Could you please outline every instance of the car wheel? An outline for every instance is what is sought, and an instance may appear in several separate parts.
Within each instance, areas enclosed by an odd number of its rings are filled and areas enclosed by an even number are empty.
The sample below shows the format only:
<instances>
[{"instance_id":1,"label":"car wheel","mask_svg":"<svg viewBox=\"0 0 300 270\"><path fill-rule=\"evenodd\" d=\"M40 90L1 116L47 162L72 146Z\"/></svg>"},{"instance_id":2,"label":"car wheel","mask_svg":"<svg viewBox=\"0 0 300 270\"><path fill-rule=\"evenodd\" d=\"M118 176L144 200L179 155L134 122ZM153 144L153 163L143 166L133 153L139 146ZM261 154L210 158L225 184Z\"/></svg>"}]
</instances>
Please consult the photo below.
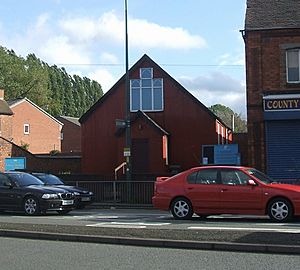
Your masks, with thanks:
<instances>
[{"instance_id":1,"label":"car wheel","mask_svg":"<svg viewBox=\"0 0 300 270\"><path fill-rule=\"evenodd\" d=\"M23 209L26 215L36 215L40 213L39 204L38 200L34 197L32 196L28 196L30 197L26 197L23 202Z\"/></svg>"},{"instance_id":2,"label":"car wheel","mask_svg":"<svg viewBox=\"0 0 300 270\"><path fill-rule=\"evenodd\" d=\"M193 215L193 211L191 202L187 199L183 198L176 198L172 203L171 208L171 212L174 218L177 219L191 219L192 215Z\"/></svg>"},{"instance_id":3,"label":"car wheel","mask_svg":"<svg viewBox=\"0 0 300 270\"><path fill-rule=\"evenodd\" d=\"M271 219L272 220L278 222L284 222L288 221L292 218L293 214L293 211L292 206L290 202L283 198L279 198L271 201L268 206L268 214Z\"/></svg>"},{"instance_id":4,"label":"car wheel","mask_svg":"<svg viewBox=\"0 0 300 270\"><path fill-rule=\"evenodd\" d=\"M68 214L71 210L59 210L56 212L60 215Z\"/></svg>"}]
</instances>

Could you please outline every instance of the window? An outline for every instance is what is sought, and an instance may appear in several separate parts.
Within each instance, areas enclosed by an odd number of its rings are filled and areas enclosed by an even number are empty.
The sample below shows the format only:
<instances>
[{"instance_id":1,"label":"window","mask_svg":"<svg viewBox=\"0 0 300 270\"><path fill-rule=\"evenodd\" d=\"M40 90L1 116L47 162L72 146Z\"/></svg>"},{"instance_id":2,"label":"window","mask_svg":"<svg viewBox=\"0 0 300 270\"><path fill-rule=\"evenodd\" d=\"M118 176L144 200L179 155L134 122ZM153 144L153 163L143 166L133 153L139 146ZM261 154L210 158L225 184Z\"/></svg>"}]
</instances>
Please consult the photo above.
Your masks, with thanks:
<instances>
[{"instance_id":1,"label":"window","mask_svg":"<svg viewBox=\"0 0 300 270\"><path fill-rule=\"evenodd\" d=\"M242 171L236 170L226 169L228 170L222 170L221 173L222 183L226 185L247 185L247 183L250 178L249 176L248 176L244 173Z\"/></svg>"},{"instance_id":2,"label":"window","mask_svg":"<svg viewBox=\"0 0 300 270\"><path fill-rule=\"evenodd\" d=\"M214 169L203 169L205 170L200 170L189 175L187 178L188 183L193 184L217 184L218 182L218 171Z\"/></svg>"},{"instance_id":3,"label":"window","mask_svg":"<svg viewBox=\"0 0 300 270\"><path fill-rule=\"evenodd\" d=\"M159 78L153 78L153 68L140 68L140 79L134 79L130 81L130 93L131 107L131 111L136 111L140 110L145 111L163 111L163 79Z\"/></svg>"},{"instance_id":4,"label":"window","mask_svg":"<svg viewBox=\"0 0 300 270\"><path fill-rule=\"evenodd\" d=\"M30 132L30 128L29 124L24 124L24 134L29 134Z\"/></svg>"},{"instance_id":5,"label":"window","mask_svg":"<svg viewBox=\"0 0 300 270\"><path fill-rule=\"evenodd\" d=\"M300 75L299 62L300 56L299 58L300 49L289 49L291 50L287 50L286 55L287 74L287 82L292 83L299 83L300 81Z\"/></svg>"},{"instance_id":6,"label":"window","mask_svg":"<svg viewBox=\"0 0 300 270\"><path fill-rule=\"evenodd\" d=\"M0 174L0 187L2 187L8 184L9 184L10 181L9 180L4 174Z\"/></svg>"}]
</instances>

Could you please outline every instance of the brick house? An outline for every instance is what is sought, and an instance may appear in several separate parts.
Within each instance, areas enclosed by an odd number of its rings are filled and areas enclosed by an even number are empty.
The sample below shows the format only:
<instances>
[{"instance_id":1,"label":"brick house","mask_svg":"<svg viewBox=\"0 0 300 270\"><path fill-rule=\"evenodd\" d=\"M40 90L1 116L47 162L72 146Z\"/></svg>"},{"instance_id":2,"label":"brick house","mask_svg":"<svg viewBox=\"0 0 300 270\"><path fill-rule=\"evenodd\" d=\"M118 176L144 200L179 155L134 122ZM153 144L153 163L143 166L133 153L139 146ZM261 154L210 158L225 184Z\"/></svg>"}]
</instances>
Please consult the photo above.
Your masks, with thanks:
<instances>
[{"instance_id":1,"label":"brick house","mask_svg":"<svg viewBox=\"0 0 300 270\"><path fill-rule=\"evenodd\" d=\"M62 134L61 147L61 152L64 153L80 153L81 151L81 127L78 118L66 116L59 116L57 117L56 117L63 125L61 133Z\"/></svg>"},{"instance_id":2,"label":"brick house","mask_svg":"<svg viewBox=\"0 0 300 270\"><path fill-rule=\"evenodd\" d=\"M29 151L32 153L49 153L53 150L61 151L61 132L63 124L55 118L35 104L27 98L19 99L8 101L10 108L14 114L12 118L12 134L11 136L12 142L20 146L27 146Z\"/></svg>"},{"instance_id":3,"label":"brick house","mask_svg":"<svg viewBox=\"0 0 300 270\"><path fill-rule=\"evenodd\" d=\"M13 112L10 108L8 104L4 99L4 90L0 89L0 136L10 139L11 139L12 133L12 118Z\"/></svg>"},{"instance_id":4,"label":"brick house","mask_svg":"<svg viewBox=\"0 0 300 270\"><path fill-rule=\"evenodd\" d=\"M202 145L228 143L231 139L231 130L205 106L149 57L145 55L129 70L130 87L131 132L132 144L131 152L132 158L133 173L161 173L166 173L175 168L182 170L201 164L202 160ZM113 175L114 169L125 161L124 155L125 135L124 129L116 128L116 120L125 118L125 74L113 87L90 108L80 119L82 134L82 173L91 174Z\"/></svg>"},{"instance_id":5,"label":"brick house","mask_svg":"<svg viewBox=\"0 0 300 270\"><path fill-rule=\"evenodd\" d=\"M248 0L245 21L245 28L242 32L245 43L246 59L247 93L247 100L249 155L248 164L266 172L276 179L300 179L300 61L300 1L282 0Z\"/></svg>"}]
</instances>

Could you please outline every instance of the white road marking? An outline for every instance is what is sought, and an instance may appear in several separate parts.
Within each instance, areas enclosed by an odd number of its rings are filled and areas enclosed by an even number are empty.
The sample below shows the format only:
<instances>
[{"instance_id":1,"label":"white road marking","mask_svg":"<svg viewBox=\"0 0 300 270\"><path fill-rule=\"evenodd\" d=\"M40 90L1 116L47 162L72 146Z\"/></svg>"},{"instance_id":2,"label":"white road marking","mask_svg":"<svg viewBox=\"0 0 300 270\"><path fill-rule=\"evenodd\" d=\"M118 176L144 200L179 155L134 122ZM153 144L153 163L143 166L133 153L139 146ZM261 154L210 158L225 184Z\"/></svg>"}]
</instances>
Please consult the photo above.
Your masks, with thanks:
<instances>
[{"instance_id":1,"label":"white road marking","mask_svg":"<svg viewBox=\"0 0 300 270\"><path fill-rule=\"evenodd\" d=\"M209 227L211 226L203 227L197 227L191 226L193 227L188 227L188 229L193 230L216 230L223 231L221 230L234 231L245 231L264 232L274 232L293 233L300 233L300 229L293 229L277 228L279 229L271 228L256 228L242 227L238 228L230 227Z\"/></svg>"},{"instance_id":2,"label":"white road marking","mask_svg":"<svg viewBox=\"0 0 300 270\"><path fill-rule=\"evenodd\" d=\"M128 224L124 225L120 224L116 224L102 223L97 223L95 224L90 224L85 226L90 227L94 227L111 228L125 228L138 229L142 229L147 227L145 226L136 226Z\"/></svg>"},{"instance_id":3,"label":"white road marking","mask_svg":"<svg viewBox=\"0 0 300 270\"><path fill-rule=\"evenodd\" d=\"M145 228L148 226L163 226L172 224L170 223L155 223L137 222L138 223L132 222L103 222L101 223L89 224L85 226L92 227L114 227L131 228Z\"/></svg>"}]
</instances>

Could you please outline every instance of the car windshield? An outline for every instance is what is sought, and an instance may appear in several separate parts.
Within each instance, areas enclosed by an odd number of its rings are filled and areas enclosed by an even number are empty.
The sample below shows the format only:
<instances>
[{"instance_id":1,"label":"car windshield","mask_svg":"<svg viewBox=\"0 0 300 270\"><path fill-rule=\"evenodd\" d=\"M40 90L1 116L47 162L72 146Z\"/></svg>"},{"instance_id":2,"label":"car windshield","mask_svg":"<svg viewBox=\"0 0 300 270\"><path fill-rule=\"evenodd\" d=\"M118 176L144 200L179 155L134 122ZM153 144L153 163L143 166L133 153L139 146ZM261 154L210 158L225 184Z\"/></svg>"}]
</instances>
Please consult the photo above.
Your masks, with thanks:
<instances>
[{"instance_id":1,"label":"car windshield","mask_svg":"<svg viewBox=\"0 0 300 270\"><path fill-rule=\"evenodd\" d=\"M57 176L50 174L36 174L35 176L39 178L42 182L48 185L64 185L64 184Z\"/></svg>"},{"instance_id":2,"label":"car windshield","mask_svg":"<svg viewBox=\"0 0 300 270\"><path fill-rule=\"evenodd\" d=\"M44 183L37 178L29 174L23 173L7 173L12 180L16 182L19 186L39 185L44 185Z\"/></svg>"},{"instance_id":3,"label":"car windshield","mask_svg":"<svg viewBox=\"0 0 300 270\"><path fill-rule=\"evenodd\" d=\"M260 171L259 171L255 169L248 169L247 171L248 173L266 184L269 184L277 182L275 181L271 178L265 174Z\"/></svg>"}]
</instances>

